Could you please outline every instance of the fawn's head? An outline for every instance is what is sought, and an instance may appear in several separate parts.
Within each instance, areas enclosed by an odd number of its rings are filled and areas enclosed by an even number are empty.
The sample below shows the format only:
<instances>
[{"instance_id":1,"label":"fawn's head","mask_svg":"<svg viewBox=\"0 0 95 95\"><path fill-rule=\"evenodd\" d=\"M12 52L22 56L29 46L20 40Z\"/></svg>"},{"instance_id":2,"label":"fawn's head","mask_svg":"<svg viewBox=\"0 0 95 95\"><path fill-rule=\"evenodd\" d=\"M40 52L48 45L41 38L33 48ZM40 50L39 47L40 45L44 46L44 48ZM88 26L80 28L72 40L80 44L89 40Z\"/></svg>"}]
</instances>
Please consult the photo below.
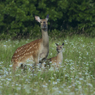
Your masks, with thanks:
<instances>
[{"instance_id":1,"label":"fawn's head","mask_svg":"<svg viewBox=\"0 0 95 95\"><path fill-rule=\"evenodd\" d=\"M64 43L62 45L58 45L56 42L56 47L57 45L56 49L58 53L62 52L63 47Z\"/></svg>"},{"instance_id":2,"label":"fawn's head","mask_svg":"<svg viewBox=\"0 0 95 95\"><path fill-rule=\"evenodd\" d=\"M39 16L35 16L36 21L38 21L41 25L41 29L47 29L48 27L48 23L47 22L49 18L49 15L47 15L45 19L40 19L40 17Z\"/></svg>"}]
</instances>

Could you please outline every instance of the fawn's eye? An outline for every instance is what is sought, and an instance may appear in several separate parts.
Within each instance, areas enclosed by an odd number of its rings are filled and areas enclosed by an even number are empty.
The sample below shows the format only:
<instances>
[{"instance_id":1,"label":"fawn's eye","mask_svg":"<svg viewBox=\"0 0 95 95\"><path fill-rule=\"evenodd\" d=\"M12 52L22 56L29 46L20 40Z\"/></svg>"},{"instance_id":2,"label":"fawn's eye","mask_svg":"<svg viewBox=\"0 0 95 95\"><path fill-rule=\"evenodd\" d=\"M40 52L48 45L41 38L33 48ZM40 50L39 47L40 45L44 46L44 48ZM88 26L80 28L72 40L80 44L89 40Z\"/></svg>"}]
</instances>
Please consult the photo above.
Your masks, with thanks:
<instances>
[{"instance_id":1,"label":"fawn's eye","mask_svg":"<svg viewBox=\"0 0 95 95\"><path fill-rule=\"evenodd\" d=\"M62 48L61 46L60 48Z\"/></svg>"}]
</instances>

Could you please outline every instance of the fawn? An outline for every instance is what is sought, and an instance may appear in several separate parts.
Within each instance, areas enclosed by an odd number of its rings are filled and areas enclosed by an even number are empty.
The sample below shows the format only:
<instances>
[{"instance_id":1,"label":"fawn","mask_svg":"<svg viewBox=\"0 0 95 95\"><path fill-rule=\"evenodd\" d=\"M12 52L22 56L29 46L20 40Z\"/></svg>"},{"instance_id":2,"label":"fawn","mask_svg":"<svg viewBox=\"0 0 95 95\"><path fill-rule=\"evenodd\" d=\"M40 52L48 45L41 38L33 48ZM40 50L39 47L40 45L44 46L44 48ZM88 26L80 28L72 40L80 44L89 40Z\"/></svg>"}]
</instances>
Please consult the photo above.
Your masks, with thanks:
<instances>
[{"instance_id":1,"label":"fawn","mask_svg":"<svg viewBox=\"0 0 95 95\"><path fill-rule=\"evenodd\" d=\"M47 15L45 19L40 19L40 17L39 16L35 16L35 20L39 22L41 25L42 38L40 39L35 40L22 46L18 48L17 48L12 57L12 60L11 60L13 64L13 71L15 71L17 67L20 67L22 63L24 66L27 60L29 60L33 61L35 67L38 63L39 65L39 61L45 60L47 58L49 51L49 42L48 31L47 33L48 29L48 23L49 15Z\"/></svg>"},{"instance_id":2,"label":"fawn","mask_svg":"<svg viewBox=\"0 0 95 95\"><path fill-rule=\"evenodd\" d=\"M64 43L61 45L56 44L57 48L56 47L57 52L57 56L47 59L47 65L46 63L44 67L46 67L48 64L50 68L51 64L52 66L57 68L60 67L61 64L63 60L63 52L62 54L63 49L62 51L63 47Z\"/></svg>"}]
</instances>

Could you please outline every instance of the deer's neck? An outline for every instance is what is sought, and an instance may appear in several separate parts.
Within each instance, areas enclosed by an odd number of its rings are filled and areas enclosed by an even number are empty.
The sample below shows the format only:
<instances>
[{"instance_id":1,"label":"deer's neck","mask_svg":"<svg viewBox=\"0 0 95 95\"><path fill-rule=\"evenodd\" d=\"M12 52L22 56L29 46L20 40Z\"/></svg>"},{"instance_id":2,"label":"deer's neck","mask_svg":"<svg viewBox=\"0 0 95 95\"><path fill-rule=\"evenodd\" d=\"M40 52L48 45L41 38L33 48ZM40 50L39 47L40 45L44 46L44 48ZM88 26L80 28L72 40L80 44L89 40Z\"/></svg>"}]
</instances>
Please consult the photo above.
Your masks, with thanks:
<instances>
[{"instance_id":1,"label":"deer's neck","mask_svg":"<svg viewBox=\"0 0 95 95\"><path fill-rule=\"evenodd\" d=\"M61 51L60 54L59 52L57 56L58 60L62 61L63 59L63 53Z\"/></svg>"},{"instance_id":2,"label":"deer's neck","mask_svg":"<svg viewBox=\"0 0 95 95\"><path fill-rule=\"evenodd\" d=\"M40 30L42 31L42 38L43 46L45 47L49 47L49 39L47 29L43 30L45 29Z\"/></svg>"}]
</instances>

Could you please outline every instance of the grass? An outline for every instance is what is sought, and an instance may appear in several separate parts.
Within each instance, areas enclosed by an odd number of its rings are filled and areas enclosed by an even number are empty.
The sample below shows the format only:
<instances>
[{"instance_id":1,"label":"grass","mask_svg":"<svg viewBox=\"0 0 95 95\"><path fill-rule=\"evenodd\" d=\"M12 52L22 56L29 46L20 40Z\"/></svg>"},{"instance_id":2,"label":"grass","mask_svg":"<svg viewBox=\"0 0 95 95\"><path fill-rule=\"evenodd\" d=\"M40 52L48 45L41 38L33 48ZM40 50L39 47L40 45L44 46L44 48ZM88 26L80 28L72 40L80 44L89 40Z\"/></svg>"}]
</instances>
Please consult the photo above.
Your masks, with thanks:
<instances>
[{"instance_id":1,"label":"grass","mask_svg":"<svg viewBox=\"0 0 95 95\"><path fill-rule=\"evenodd\" d=\"M29 66L28 65L28 70L25 72L19 69L18 70L15 75L12 72L12 67L11 58L15 50L20 46L24 45L24 44L33 41L30 39L24 40L24 39L20 41L16 40L15 41L9 40L1 40L0 43L0 95L95 95L95 38L86 37L82 36L74 36L70 37L62 38L57 39L57 38L54 40L50 38L49 45L50 45L50 49L48 58L55 56L57 52L56 51L56 47L55 43L57 43L61 44L64 42L63 54L64 58L63 63L59 70L53 71L54 70L49 70L45 72L42 71L44 70L39 70L38 72L32 73Z\"/></svg>"}]
</instances>

